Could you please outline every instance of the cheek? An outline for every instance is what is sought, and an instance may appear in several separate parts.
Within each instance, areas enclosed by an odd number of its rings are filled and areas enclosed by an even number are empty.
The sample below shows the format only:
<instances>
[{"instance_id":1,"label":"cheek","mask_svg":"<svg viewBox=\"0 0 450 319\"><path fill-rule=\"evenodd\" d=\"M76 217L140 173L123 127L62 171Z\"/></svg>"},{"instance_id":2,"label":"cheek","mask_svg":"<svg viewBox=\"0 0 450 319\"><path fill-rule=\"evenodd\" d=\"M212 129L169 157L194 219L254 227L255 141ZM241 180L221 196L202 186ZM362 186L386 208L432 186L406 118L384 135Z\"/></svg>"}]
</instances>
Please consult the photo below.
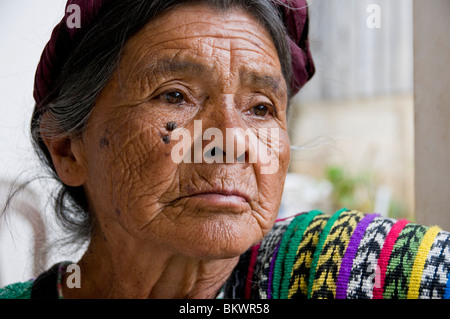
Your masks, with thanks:
<instances>
[{"instance_id":1,"label":"cheek","mask_svg":"<svg viewBox=\"0 0 450 319\"><path fill-rule=\"evenodd\" d=\"M279 139L276 139L273 143L267 144L272 155L266 164L261 164L256 166L255 170L258 183L258 188L260 196L260 204L265 211L272 214L268 219L272 222L276 219L281 201L285 179L289 164L290 158L290 145L289 138L285 130L279 130Z\"/></svg>"},{"instance_id":2,"label":"cheek","mask_svg":"<svg viewBox=\"0 0 450 319\"><path fill-rule=\"evenodd\" d=\"M281 131L280 142L280 157L279 155L280 161L280 166L285 176L287 172L289 164L290 164L290 154L291 146L289 136L287 132L288 131L283 130Z\"/></svg>"},{"instance_id":3,"label":"cheek","mask_svg":"<svg viewBox=\"0 0 450 319\"><path fill-rule=\"evenodd\" d=\"M146 223L153 218L152 212L156 212L159 208L158 198L165 192L176 176L177 164L170 160L171 151L170 130L174 124L169 125L155 124L155 119L151 121L145 117L133 116L122 116L106 122L96 127L94 132L86 139L90 141L88 154L89 174L88 191L95 196L94 209L99 212L115 212L120 218L128 223L133 223L136 228L142 223ZM142 211L143 206L148 208L144 210L147 214L132 215L128 212ZM95 205L102 205L96 208Z\"/></svg>"}]
</instances>

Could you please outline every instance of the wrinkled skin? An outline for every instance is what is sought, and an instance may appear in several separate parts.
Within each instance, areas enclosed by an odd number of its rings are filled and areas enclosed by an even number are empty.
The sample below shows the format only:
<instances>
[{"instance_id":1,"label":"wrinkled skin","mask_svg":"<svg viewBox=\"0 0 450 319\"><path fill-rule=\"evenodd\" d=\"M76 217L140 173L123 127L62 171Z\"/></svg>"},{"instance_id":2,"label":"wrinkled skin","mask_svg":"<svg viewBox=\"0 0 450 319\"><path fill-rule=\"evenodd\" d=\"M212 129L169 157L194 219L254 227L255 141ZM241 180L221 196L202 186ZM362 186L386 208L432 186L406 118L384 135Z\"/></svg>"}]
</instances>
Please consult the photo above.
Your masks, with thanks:
<instances>
[{"instance_id":1,"label":"wrinkled skin","mask_svg":"<svg viewBox=\"0 0 450 319\"><path fill-rule=\"evenodd\" d=\"M290 155L286 119L287 93L276 49L268 33L252 16L239 8L222 14L206 5L185 5L170 11L151 22L126 43L119 69L97 99L83 139L46 140L59 175L66 184L85 187L91 209L95 213L97 224L89 248L80 261L82 289L63 288L65 297L186 298L213 298L231 272L241 254L264 237L273 225L277 214ZM274 174L261 174L262 163L175 163L170 156L176 141L170 139L172 127L166 127L169 122L176 123L176 129L188 129L193 136L194 120L202 120L203 131L213 126L222 130L233 127L246 129L279 128L278 148L272 143L267 144L279 157L279 168ZM206 148L210 141L204 141L202 147Z\"/></svg>"}]
</instances>

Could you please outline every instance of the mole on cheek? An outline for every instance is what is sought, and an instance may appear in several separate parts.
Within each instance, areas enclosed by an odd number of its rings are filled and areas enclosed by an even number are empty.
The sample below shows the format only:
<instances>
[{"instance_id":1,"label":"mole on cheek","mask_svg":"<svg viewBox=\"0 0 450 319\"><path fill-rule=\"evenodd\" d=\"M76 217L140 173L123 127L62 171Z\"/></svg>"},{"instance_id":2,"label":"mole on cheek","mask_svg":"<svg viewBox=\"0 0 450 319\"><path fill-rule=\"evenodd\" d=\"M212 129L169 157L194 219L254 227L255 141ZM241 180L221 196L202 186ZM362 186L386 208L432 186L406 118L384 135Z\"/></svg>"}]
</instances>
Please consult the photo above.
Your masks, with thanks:
<instances>
[{"instance_id":1,"label":"mole on cheek","mask_svg":"<svg viewBox=\"0 0 450 319\"><path fill-rule=\"evenodd\" d=\"M170 143L170 139L169 135L164 135L162 138L163 142L166 144Z\"/></svg>"},{"instance_id":2,"label":"mole on cheek","mask_svg":"<svg viewBox=\"0 0 450 319\"><path fill-rule=\"evenodd\" d=\"M108 147L109 145L109 139L106 137L109 135L109 131L107 128L105 131L105 135L100 139L99 144L100 148Z\"/></svg>"},{"instance_id":3,"label":"mole on cheek","mask_svg":"<svg viewBox=\"0 0 450 319\"><path fill-rule=\"evenodd\" d=\"M172 131L176 129L177 127L177 123L175 122L168 122L166 126L166 128L168 131Z\"/></svg>"},{"instance_id":4,"label":"mole on cheek","mask_svg":"<svg viewBox=\"0 0 450 319\"><path fill-rule=\"evenodd\" d=\"M166 125L167 132L168 131L172 131L176 129L177 127L177 123L175 122L168 122ZM170 136L168 135L164 135L160 134L163 141L166 144L170 143Z\"/></svg>"},{"instance_id":5,"label":"mole on cheek","mask_svg":"<svg viewBox=\"0 0 450 319\"><path fill-rule=\"evenodd\" d=\"M99 144L100 148L103 148L109 146L109 141L106 137L102 137L100 140Z\"/></svg>"}]
</instances>

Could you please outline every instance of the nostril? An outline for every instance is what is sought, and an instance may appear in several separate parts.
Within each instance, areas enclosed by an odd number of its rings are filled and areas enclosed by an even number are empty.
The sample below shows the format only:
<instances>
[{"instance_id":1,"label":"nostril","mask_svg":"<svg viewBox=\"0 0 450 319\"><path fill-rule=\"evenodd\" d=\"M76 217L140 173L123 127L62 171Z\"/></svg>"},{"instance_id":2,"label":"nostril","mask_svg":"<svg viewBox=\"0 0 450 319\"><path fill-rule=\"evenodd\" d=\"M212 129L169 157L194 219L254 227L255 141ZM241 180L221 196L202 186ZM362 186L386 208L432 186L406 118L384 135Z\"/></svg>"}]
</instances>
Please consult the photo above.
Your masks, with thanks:
<instances>
[{"instance_id":1,"label":"nostril","mask_svg":"<svg viewBox=\"0 0 450 319\"><path fill-rule=\"evenodd\" d=\"M205 153L206 158L207 157L212 157L219 156L224 154L224 152L221 148L217 147L214 147Z\"/></svg>"}]
</instances>

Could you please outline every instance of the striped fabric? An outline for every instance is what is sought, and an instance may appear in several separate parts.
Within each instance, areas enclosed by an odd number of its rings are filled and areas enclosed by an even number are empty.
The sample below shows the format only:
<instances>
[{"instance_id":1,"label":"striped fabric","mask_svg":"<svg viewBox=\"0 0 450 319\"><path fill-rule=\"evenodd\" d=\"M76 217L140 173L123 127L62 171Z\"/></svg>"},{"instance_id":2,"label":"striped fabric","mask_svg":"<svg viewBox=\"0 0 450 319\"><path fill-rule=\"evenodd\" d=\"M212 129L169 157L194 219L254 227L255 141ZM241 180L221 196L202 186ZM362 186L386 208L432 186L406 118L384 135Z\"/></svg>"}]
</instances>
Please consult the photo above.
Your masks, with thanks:
<instances>
[{"instance_id":1,"label":"striped fabric","mask_svg":"<svg viewBox=\"0 0 450 319\"><path fill-rule=\"evenodd\" d=\"M385 241L385 239L395 222L395 220L387 218L377 217L368 225L358 246L357 251L352 266L349 281L348 279L347 289L344 295L339 295L340 297L350 299L372 299L373 295L374 285L379 286L380 272L375 271L380 268L377 266L380 254ZM376 272L377 276L373 276Z\"/></svg>"},{"instance_id":2,"label":"striped fabric","mask_svg":"<svg viewBox=\"0 0 450 319\"><path fill-rule=\"evenodd\" d=\"M290 220L277 223L273 231L258 245L252 248L243 256L237 268L245 277L246 285L240 285L236 283L238 277L234 272L227 283L225 298L240 296L244 298L307 299L407 299L450 298L450 234L435 226L429 227L418 225L405 220L396 220L379 216L375 214L364 214L360 212L342 209L330 216L317 211L301 214Z\"/></svg>"},{"instance_id":3,"label":"striped fabric","mask_svg":"<svg viewBox=\"0 0 450 319\"><path fill-rule=\"evenodd\" d=\"M450 281L446 281L449 274L447 270L450 268L450 234L441 230L435 238L426 259L423 269L421 281L423 282L419 289L419 299L428 299L439 298L445 294L445 289L446 285L450 284Z\"/></svg>"},{"instance_id":4,"label":"striped fabric","mask_svg":"<svg viewBox=\"0 0 450 319\"><path fill-rule=\"evenodd\" d=\"M269 281L271 284L272 280L269 276L271 262L275 252L277 246L284 234L289 224L289 221L282 221L277 223L270 233L263 239L259 246L257 258L254 273L255 278L261 279L255 282L251 281L252 287L252 298L259 298L266 299L271 298L271 295L268 295L269 291Z\"/></svg>"},{"instance_id":5,"label":"striped fabric","mask_svg":"<svg viewBox=\"0 0 450 319\"><path fill-rule=\"evenodd\" d=\"M322 230L330 217L329 215L320 214L313 218L302 237L302 240L297 248L297 252L292 270L290 276L288 299L305 299L307 295L311 264L319 239Z\"/></svg>"},{"instance_id":6,"label":"striped fabric","mask_svg":"<svg viewBox=\"0 0 450 319\"><path fill-rule=\"evenodd\" d=\"M340 214L339 218L336 219L325 239L321 250L316 250L315 258L317 258L317 265L314 272L311 268L311 272L316 276L310 275L310 281L313 283L307 298L320 299L325 299L334 298L337 285L337 280L342 260L350 241L352 235L356 227L363 216L362 213L347 211Z\"/></svg>"},{"instance_id":7,"label":"striped fabric","mask_svg":"<svg viewBox=\"0 0 450 319\"><path fill-rule=\"evenodd\" d=\"M375 215L342 209L330 216L318 211L302 213L290 219L277 222L273 228L262 241L243 254L228 280L219 293L219 298L232 299L407 299L450 299L450 234L435 226L429 227L418 225L405 220L396 220ZM33 281L10 285L0 290L0 298L30 298Z\"/></svg>"},{"instance_id":8,"label":"striped fabric","mask_svg":"<svg viewBox=\"0 0 450 319\"><path fill-rule=\"evenodd\" d=\"M336 299L346 299L348 286L352 268L356 255L362 239L368 226L373 220L376 216L376 214L369 214L364 217L357 225L346 250L340 266L339 273L336 290Z\"/></svg>"}]
</instances>

